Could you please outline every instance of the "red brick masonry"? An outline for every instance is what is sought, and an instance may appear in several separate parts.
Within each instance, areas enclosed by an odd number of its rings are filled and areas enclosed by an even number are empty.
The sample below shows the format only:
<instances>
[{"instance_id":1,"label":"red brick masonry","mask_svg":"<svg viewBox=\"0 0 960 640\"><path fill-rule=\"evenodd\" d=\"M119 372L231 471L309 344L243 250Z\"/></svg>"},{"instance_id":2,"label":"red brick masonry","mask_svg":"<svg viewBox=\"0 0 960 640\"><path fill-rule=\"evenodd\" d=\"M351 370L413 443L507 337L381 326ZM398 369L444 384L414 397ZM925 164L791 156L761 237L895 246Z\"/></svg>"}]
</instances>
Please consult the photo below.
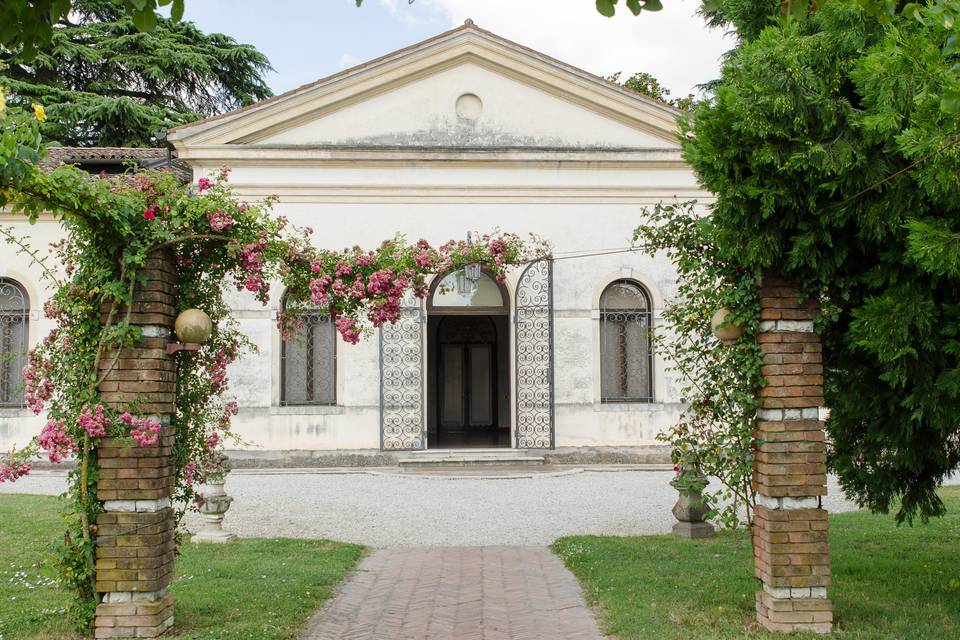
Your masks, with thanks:
<instances>
[{"instance_id":1,"label":"red brick masonry","mask_svg":"<svg viewBox=\"0 0 960 640\"><path fill-rule=\"evenodd\" d=\"M824 423L819 420L819 409L823 402L822 346L812 326L819 310L816 300L805 300L792 280L768 274L761 281L761 330L759 340L763 356L762 372L768 383L761 392L761 416L754 428L755 450L752 485L759 496L753 526L755 573L763 586L756 599L757 617L762 626L775 631L809 631L826 634L832 628L832 605L825 594L830 582L830 567L827 514L820 506L819 496L826 495L826 456Z\"/></svg>"},{"instance_id":2,"label":"red brick masonry","mask_svg":"<svg viewBox=\"0 0 960 640\"><path fill-rule=\"evenodd\" d=\"M127 440L104 439L97 449L100 470L96 497L104 503L105 512L97 517L96 560L96 589L103 599L96 612L96 638L152 638L160 636L173 625L173 600L166 590L172 579L174 558L174 513L170 505L175 473L173 458L174 429L164 425L156 446L142 447ZM139 416L152 416L167 424L175 410L176 370L173 358L165 353L176 314L177 273L172 255L149 258L146 267L147 282L137 287L130 316L131 323L143 327L144 338L131 348L105 353L100 371L109 371L99 388L104 403L119 411L129 410ZM126 309L119 309L113 320L119 321L126 316ZM110 309L103 308L104 318Z\"/></svg>"},{"instance_id":3,"label":"red brick masonry","mask_svg":"<svg viewBox=\"0 0 960 640\"><path fill-rule=\"evenodd\" d=\"M173 622L173 595L166 594L158 599L120 603L100 604L97 609L96 628L96 638L153 638L158 637L171 627Z\"/></svg>"},{"instance_id":4,"label":"red brick masonry","mask_svg":"<svg viewBox=\"0 0 960 640\"><path fill-rule=\"evenodd\" d=\"M412 547L376 550L368 557L328 604L314 618L303 640L603 640L575 577L564 566L563 562L547 548L539 547Z\"/></svg>"}]
</instances>

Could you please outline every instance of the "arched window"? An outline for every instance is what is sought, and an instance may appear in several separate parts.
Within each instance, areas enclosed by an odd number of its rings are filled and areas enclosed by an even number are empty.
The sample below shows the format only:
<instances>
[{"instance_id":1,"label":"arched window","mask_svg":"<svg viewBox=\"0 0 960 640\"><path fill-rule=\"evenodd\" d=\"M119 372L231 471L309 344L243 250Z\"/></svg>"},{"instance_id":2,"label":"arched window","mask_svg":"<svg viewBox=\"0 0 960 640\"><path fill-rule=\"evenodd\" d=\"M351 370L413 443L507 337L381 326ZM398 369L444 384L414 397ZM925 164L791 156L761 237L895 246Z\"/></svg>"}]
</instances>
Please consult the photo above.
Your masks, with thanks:
<instances>
[{"instance_id":1,"label":"arched window","mask_svg":"<svg viewBox=\"0 0 960 640\"><path fill-rule=\"evenodd\" d=\"M638 283L630 280L617 280L605 288L600 299L601 402L649 402L653 400L651 333L652 317L652 308L648 294Z\"/></svg>"},{"instance_id":2,"label":"arched window","mask_svg":"<svg viewBox=\"0 0 960 640\"><path fill-rule=\"evenodd\" d=\"M328 314L317 311L301 316L302 321L287 340L282 341L281 352L281 405L336 405L336 328ZM282 309L286 310L286 301L284 297Z\"/></svg>"},{"instance_id":3,"label":"arched window","mask_svg":"<svg viewBox=\"0 0 960 640\"><path fill-rule=\"evenodd\" d=\"M10 279L0 278L0 406L11 407L20 407L24 405L24 381L22 371L26 363L28 343L29 298L20 284Z\"/></svg>"}]
</instances>

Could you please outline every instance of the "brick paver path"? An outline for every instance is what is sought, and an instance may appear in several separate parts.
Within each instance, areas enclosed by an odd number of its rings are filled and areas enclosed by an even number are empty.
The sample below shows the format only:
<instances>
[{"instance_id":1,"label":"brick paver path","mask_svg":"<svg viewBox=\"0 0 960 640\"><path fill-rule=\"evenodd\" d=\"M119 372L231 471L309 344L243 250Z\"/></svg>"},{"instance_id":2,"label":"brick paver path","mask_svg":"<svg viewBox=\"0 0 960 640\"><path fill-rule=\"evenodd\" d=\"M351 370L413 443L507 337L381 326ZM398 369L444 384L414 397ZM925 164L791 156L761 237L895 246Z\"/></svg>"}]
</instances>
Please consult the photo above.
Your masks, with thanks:
<instances>
[{"instance_id":1,"label":"brick paver path","mask_svg":"<svg viewBox=\"0 0 960 640\"><path fill-rule=\"evenodd\" d=\"M585 603L576 579L548 549L539 547L425 547L378 550L362 562L355 575L345 583L337 596L315 616L306 640L603 640L595 622Z\"/></svg>"}]
</instances>

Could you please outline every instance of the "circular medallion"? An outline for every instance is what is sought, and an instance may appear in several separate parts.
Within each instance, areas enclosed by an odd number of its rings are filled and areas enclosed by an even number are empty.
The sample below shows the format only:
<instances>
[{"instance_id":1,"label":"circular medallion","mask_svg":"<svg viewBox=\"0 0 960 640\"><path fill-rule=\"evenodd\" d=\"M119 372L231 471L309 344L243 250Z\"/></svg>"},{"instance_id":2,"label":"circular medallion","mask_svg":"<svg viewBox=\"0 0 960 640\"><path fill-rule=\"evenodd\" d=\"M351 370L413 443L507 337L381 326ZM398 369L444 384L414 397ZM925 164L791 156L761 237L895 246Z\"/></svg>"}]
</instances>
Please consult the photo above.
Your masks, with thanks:
<instances>
[{"instance_id":1,"label":"circular medallion","mask_svg":"<svg viewBox=\"0 0 960 640\"><path fill-rule=\"evenodd\" d=\"M483 108L483 104L479 97L471 93L467 93L460 96L456 102L456 112L459 117L469 120L476 120L480 115Z\"/></svg>"}]
</instances>

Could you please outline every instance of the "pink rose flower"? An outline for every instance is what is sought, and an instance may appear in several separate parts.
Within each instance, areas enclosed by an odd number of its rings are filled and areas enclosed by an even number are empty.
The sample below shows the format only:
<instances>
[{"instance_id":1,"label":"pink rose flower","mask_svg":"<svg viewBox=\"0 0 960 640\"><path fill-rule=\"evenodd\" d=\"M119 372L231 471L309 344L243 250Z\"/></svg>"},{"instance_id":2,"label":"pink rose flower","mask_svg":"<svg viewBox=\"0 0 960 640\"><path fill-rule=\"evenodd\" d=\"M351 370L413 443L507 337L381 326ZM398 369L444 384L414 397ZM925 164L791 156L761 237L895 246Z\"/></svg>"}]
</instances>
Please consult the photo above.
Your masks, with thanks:
<instances>
[{"instance_id":1,"label":"pink rose flower","mask_svg":"<svg viewBox=\"0 0 960 640\"><path fill-rule=\"evenodd\" d=\"M31 465L26 462L11 460L0 464L0 483L7 482L13 482L26 475L31 471Z\"/></svg>"},{"instance_id":2,"label":"pink rose flower","mask_svg":"<svg viewBox=\"0 0 960 640\"><path fill-rule=\"evenodd\" d=\"M345 341L352 344L358 343L360 339L361 333L357 327L354 319L344 316L337 319L336 323L336 327Z\"/></svg>"},{"instance_id":3,"label":"pink rose flower","mask_svg":"<svg viewBox=\"0 0 960 640\"><path fill-rule=\"evenodd\" d=\"M197 466L195 462L191 462L184 466L184 479L187 485L192 485L195 483L195 474Z\"/></svg>"},{"instance_id":4,"label":"pink rose flower","mask_svg":"<svg viewBox=\"0 0 960 640\"><path fill-rule=\"evenodd\" d=\"M140 447L144 447L153 446L158 442L161 425L149 418L139 418L132 416L129 412L125 412L118 417L118 421L134 427L130 434Z\"/></svg>"},{"instance_id":5,"label":"pink rose flower","mask_svg":"<svg viewBox=\"0 0 960 640\"><path fill-rule=\"evenodd\" d=\"M71 453L75 453L79 450L76 442L66 433L63 420L49 420L38 437L38 441L41 447L46 451L51 462L59 464Z\"/></svg>"},{"instance_id":6,"label":"pink rose flower","mask_svg":"<svg viewBox=\"0 0 960 640\"><path fill-rule=\"evenodd\" d=\"M138 427L131 431L131 436L137 443L141 447L148 447L156 445L158 441L161 428L160 424L147 418L142 420Z\"/></svg>"},{"instance_id":7,"label":"pink rose flower","mask_svg":"<svg viewBox=\"0 0 960 640\"><path fill-rule=\"evenodd\" d=\"M231 214L223 209L216 209L216 210L207 214L208 221L212 231L219 232L228 229L234 222Z\"/></svg>"},{"instance_id":8,"label":"pink rose flower","mask_svg":"<svg viewBox=\"0 0 960 640\"><path fill-rule=\"evenodd\" d=\"M104 407L98 404L92 411L88 407L84 407L84 412L79 416L78 421L79 425L93 438L102 438L106 436L106 427L110 425L112 421L104 415Z\"/></svg>"}]
</instances>

